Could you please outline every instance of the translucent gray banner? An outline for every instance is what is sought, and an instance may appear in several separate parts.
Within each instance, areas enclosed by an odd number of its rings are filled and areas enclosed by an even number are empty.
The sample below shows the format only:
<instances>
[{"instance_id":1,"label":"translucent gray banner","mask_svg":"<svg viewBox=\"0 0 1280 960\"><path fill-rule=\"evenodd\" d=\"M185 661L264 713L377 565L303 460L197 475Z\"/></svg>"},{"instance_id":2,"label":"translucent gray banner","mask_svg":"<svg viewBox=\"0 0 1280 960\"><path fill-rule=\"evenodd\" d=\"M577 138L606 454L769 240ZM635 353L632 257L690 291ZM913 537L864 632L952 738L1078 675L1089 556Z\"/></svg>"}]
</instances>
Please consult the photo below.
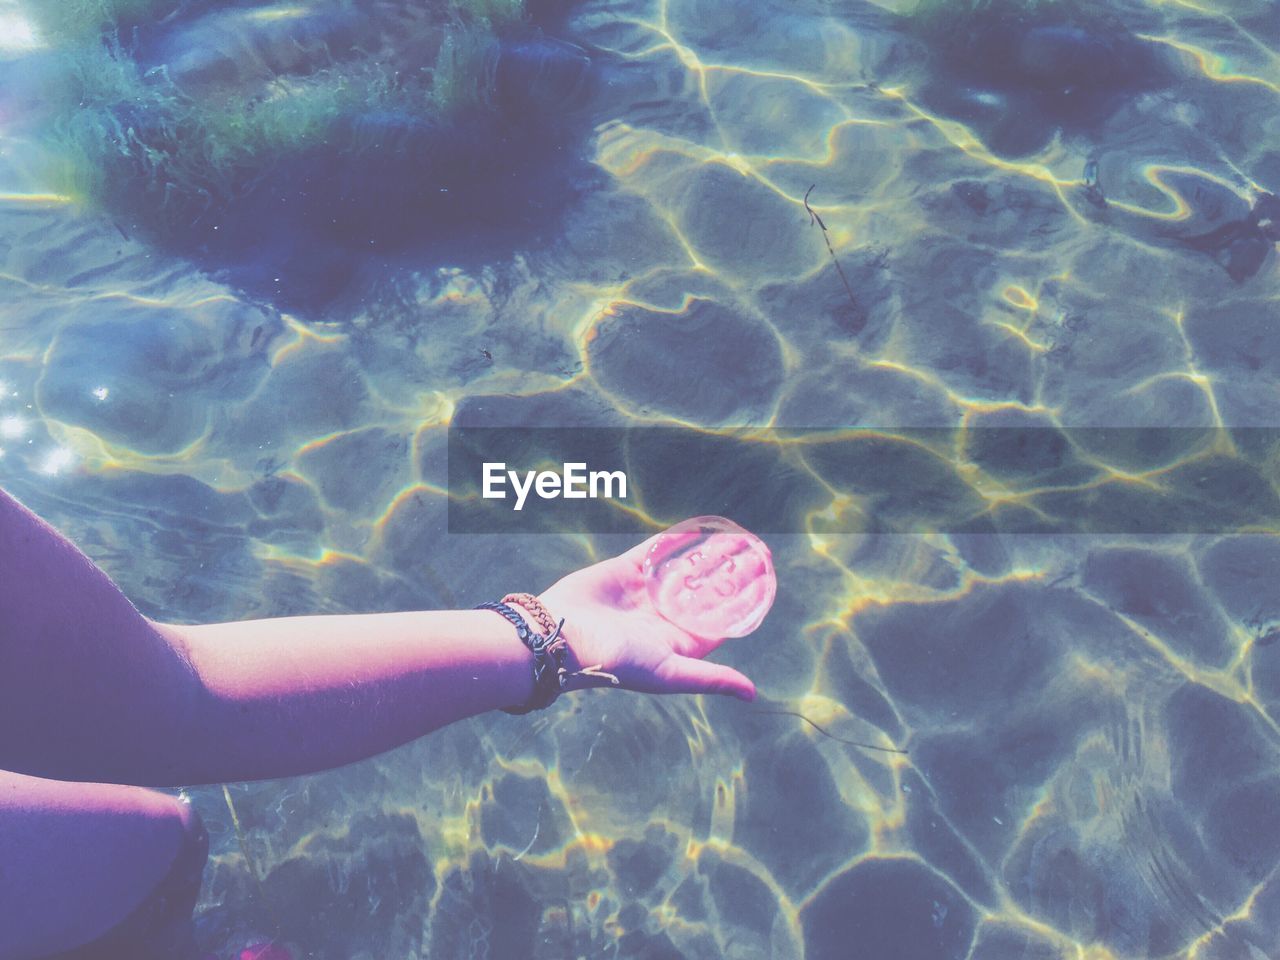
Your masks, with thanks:
<instances>
[{"instance_id":1,"label":"translucent gray banner","mask_svg":"<svg viewBox=\"0 0 1280 960\"><path fill-rule=\"evenodd\" d=\"M1142 534L1280 532L1280 428L1063 428L761 429L711 432L677 427L595 428L506 428L457 426L449 434L449 530L454 533L643 532L693 515L722 514L759 533L929 533Z\"/></svg>"}]
</instances>

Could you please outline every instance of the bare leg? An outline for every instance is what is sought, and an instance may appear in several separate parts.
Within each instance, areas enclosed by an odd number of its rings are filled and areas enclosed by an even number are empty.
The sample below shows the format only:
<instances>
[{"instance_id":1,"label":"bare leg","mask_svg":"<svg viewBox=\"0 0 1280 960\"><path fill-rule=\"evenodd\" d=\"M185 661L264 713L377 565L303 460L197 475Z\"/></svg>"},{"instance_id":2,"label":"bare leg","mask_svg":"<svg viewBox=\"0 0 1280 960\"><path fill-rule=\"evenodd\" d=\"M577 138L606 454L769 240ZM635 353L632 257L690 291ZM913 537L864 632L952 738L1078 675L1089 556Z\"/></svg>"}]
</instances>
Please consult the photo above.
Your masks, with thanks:
<instances>
[{"instance_id":1,"label":"bare leg","mask_svg":"<svg viewBox=\"0 0 1280 960\"><path fill-rule=\"evenodd\" d=\"M180 958L189 936L190 918L207 852L207 837L192 807L173 797L138 787L53 781L0 771L0 960L33 960L54 955L65 960Z\"/></svg>"}]
</instances>

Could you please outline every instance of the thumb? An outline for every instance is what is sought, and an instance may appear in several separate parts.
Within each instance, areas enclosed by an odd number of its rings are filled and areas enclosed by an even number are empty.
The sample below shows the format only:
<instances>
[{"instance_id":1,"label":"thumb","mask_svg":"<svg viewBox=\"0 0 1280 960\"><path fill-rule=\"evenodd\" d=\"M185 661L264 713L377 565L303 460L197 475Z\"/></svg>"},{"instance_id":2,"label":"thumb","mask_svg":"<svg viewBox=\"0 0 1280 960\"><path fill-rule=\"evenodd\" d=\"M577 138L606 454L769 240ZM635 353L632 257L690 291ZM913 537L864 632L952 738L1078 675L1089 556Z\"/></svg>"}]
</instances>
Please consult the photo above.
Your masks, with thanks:
<instances>
[{"instance_id":1,"label":"thumb","mask_svg":"<svg viewBox=\"0 0 1280 960\"><path fill-rule=\"evenodd\" d=\"M728 666L709 661L676 655L666 661L658 672L659 679L663 681L663 692L674 693L705 693L730 695L746 701L755 700L756 690L751 680L740 672Z\"/></svg>"}]
</instances>

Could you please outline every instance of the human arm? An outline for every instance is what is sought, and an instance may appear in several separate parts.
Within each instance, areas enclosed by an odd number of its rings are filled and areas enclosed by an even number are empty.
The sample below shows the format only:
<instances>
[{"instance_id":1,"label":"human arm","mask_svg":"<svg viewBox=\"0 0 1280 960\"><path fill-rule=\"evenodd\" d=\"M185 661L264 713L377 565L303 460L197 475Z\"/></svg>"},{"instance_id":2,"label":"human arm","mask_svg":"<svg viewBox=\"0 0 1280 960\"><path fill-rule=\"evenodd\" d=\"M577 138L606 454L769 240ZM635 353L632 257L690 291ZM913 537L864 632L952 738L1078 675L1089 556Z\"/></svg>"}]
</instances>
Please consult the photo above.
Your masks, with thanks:
<instances>
[{"instance_id":1,"label":"human arm","mask_svg":"<svg viewBox=\"0 0 1280 960\"><path fill-rule=\"evenodd\" d=\"M506 621L490 611L437 611L284 618L195 626L155 623L136 610L112 582L67 540L0 490L0 768L52 778L171 785L276 777L329 768L379 753L464 717L525 702L533 691L531 657ZM632 689L654 692L721 692L752 697L751 682L730 668L701 660L717 643L692 637L662 620L649 604L639 575L644 545L568 576L542 595L550 611L562 618L574 666L602 666Z\"/></svg>"}]
</instances>

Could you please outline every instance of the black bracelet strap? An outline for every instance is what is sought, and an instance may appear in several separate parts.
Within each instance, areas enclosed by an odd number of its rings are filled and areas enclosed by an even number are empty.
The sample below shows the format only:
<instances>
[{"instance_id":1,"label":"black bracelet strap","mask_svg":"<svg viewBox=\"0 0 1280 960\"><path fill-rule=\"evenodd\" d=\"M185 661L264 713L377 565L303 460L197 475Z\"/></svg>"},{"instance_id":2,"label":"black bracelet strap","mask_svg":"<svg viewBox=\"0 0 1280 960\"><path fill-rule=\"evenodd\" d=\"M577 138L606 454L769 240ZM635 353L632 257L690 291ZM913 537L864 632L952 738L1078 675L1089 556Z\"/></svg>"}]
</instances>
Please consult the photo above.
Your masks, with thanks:
<instances>
[{"instance_id":1,"label":"black bracelet strap","mask_svg":"<svg viewBox=\"0 0 1280 960\"><path fill-rule=\"evenodd\" d=\"M519 638L534 655L533 673L534 677L534 691L529 701L523 707L503 708L504 712L515 715L520 715L549 706L557 698L567 681L569 674L565 664L567 645L561 634L565 620L560 621L554 632L548 635L536 633L516 610L505 603L490 601L478 605L476 609L494 610L514 625Z\"/></svg>"}]
</instances>

